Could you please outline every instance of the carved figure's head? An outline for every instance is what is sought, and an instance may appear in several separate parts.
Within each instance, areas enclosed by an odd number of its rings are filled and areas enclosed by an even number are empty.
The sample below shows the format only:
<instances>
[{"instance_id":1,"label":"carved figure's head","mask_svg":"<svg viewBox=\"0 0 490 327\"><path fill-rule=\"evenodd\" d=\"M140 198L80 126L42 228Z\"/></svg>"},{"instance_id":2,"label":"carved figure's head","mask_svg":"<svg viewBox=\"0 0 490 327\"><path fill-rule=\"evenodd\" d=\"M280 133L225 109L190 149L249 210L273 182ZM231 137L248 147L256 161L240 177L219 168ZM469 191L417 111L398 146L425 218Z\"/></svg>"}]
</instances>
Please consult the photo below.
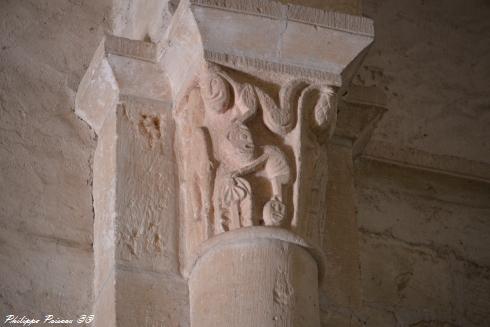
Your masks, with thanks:
<instances>
[{"instance_id":1,"label":"carved figure's head","mask_svg":"<svg viewBox=\"0 0 490 327\"><path fill-rule=\"evenodd\" d=\"M229 109L231 99L230 88L228 84L224 78L218 73L217 69L209 68L202 74L199 82L201 90L201 94L206 108L218 113L222 113Z\"/></svg>"},{"instance_id":2,"label":"carved figure's head","mask_svg":"<svg viewBox=\"0 0 490 327\"><path fill-rule=\"evenodd\" d=\"M234 122L230 127L227 134L227 138L231 145L234 153L238 158L246 160L252 160L254 156L255 147L251 133L247 126L239 122Z\"/></svg>"},{"instance_id":3,"label":"carved figure's head","mask_svg":"<svg viewBox=\"0 0 490 327\"><path fill-rule=\"evenodd\" d=\"M270 226L280 226L283 222L286 216L286 208L285 204L275 197L268 201L265 205L263 209L263 218L265 225Z\"/></svg>"}]
</instances>

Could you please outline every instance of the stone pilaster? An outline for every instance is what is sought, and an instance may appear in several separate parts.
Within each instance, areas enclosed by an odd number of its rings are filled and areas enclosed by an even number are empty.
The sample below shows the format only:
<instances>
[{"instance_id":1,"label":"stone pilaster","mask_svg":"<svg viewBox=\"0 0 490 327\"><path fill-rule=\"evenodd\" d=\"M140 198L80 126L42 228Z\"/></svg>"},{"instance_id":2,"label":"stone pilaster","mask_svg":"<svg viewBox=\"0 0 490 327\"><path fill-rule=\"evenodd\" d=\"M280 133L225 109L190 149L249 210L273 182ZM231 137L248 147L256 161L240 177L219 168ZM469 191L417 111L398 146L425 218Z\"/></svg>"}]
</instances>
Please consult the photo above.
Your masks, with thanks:
<instances>
[{"instance_id":1,"label":"stone pilaster","mask_svg":"<svg viewBox=\"0 0 490 327\"><path fill-rule=\"evenodd\" d=\"M170 308L155 308L171 301L161 294L166 294L162 280L178 274L177 242L178 238L176 188L176 170L173 155L174 122L171 111L171 97L166 76L156 62L157 45L147 42L135 41L108 35L102 41L78 90L76 101L76 113L93 128L97 135L97 146L94 158L93 173L93 193L95 217L94 225L95 289L94 310L97 326L135 326L142 320L150 321L160 321L172 315L186 311L187 300L182 305L182 311L176 311ZM158 280L157 291L158 299L145 295L151 304L144 307L147 311L142 314L136 311L131 312L127 307L136 307L141 300L138 293L127 291L147 288L150 280L156 276ZM178 278L173 282L178 286Z\"/></svg>"}]
</instances>

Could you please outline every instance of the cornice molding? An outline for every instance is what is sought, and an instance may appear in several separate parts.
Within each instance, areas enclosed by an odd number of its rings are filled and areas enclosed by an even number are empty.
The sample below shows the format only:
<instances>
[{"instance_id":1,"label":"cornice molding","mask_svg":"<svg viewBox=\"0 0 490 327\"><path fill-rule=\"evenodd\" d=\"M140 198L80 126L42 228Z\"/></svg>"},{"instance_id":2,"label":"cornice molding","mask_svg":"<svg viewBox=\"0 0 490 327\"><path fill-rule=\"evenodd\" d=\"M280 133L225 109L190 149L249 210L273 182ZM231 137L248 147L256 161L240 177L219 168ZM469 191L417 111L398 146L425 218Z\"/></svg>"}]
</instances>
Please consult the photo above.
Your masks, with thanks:
<instances>
[{"instance_id":1,"label":"cornice molding","mask_svg":"<svg viewBox=\"0 0 490 327\"><path fill-rule=\"evenodd\" d=\"M239 12L281 20L285 20L299 22L306 24L344 31L351 33L356 34L374 37L374 22L369 18L313 8L296 5L284 5L278 2L266 0L190 0L191 3L197 6L213 8L222 10Z\"/></svg>"}]
</instances>

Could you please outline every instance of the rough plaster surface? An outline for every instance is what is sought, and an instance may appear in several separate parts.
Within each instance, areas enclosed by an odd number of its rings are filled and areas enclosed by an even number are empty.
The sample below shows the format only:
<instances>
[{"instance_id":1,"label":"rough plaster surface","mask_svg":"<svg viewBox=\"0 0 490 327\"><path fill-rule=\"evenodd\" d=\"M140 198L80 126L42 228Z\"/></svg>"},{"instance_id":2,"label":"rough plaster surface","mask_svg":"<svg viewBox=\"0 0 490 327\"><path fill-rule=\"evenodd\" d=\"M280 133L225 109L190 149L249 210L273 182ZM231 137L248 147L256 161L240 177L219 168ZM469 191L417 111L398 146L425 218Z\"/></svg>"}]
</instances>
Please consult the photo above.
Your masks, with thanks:
<instances>
[{"instance_id":1,"label":"rough plaster surface","mask_svg":"<svg viewBox=\"0 0 490 327\"><path fill-rule=\"evenodd\" d=\"M486 326L489 320L490 284L488 247L490 236L489 217L490 189L487 183L409 169L405 169L361 159L356 170L360 240L360 261L363 309L352 313L340 307L341 312L352 315L351 324L363 326ZM376 36L375 42L354 81L355 85L369 87L377 99L386 101L388 110L378 126L364 153L371 158L387 156L401 162L431 163L465 175L485 175L474 170L474 162L489 163L490 155L488 127L490 120L488 89L490 67L488 57L488 3L481 1L454 1L443 4L429 1L368 1L363 2L364 12L375 20Z\"/></svg>"}]
</instances>

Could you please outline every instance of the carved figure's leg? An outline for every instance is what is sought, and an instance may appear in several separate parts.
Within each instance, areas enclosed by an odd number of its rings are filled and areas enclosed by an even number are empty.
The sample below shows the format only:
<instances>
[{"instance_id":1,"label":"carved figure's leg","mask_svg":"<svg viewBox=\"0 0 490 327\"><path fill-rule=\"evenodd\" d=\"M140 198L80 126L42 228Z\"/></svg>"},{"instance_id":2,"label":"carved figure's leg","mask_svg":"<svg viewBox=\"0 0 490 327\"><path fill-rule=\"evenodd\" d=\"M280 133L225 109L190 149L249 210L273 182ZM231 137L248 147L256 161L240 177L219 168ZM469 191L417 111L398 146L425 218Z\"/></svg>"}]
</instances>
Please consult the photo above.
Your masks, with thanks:
<instances>
[{"instance_id":1,"label":"carved figure's leg","mask_svg":"<svg viewBox=\"0 0 490 327\"><path fill-rule=\"evenodd\" d=\"M219 170L215 182L214 193L213 197L214 217L214 232L215 234L219 234L225 232L224 223L224 218L223 220L224 215L220 193L221 193L220 190L222 186L222 179L219 175Z\"/></svg>"},{"instance_id":2,"label":"carved figure's leg","mask_svg":"<svg viewBox=\"0 0 490 327\"><path fill-rule=\"evenodd\" d=\"M201 220L202 216L201 215L202 208L201 204L200 187L200 180L198 176L193 176L192 182L189 188L189 194L191 201L192 205L193 219L197 221Z\"/></svg>"},{"instance_id":3,"label":"carved figure's leg","mask_svg":"<svg viewBox=\"0 0 490 327\"><path fill-rule=\"evenodd\" d=\"M277 198L281 201L282 201L282 184L279 178L277 177L275 177L271 179L271 183L272 187L273 196Z\"/></svg>"},{"instance_id":4,"label":"carved figure's leg","mask_svg":"<svg viewBox=\"0 0 490 327\"><path fill-rule=\"evenodd\" d=\"M232 230L240 228L240 201L234 201L229 205L230 217L230 221L229 230Z\"/></svg>"}]
</instances>

